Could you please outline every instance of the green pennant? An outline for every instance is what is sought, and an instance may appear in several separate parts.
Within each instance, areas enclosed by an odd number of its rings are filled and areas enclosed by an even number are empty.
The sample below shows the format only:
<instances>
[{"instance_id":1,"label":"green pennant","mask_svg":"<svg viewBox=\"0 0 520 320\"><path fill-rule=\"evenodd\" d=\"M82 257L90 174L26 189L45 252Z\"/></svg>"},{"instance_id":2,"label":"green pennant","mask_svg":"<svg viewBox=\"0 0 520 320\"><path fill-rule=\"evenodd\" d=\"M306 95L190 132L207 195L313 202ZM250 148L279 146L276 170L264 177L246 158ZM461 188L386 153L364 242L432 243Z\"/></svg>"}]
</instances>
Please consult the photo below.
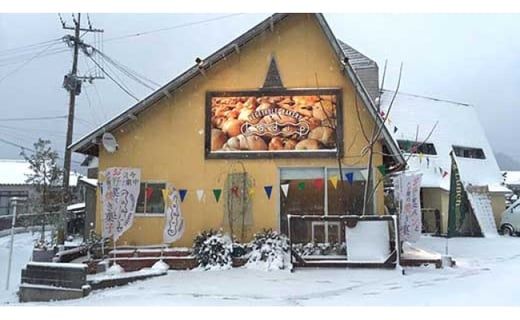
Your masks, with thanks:
<instances>
[{"instance_id":1,"label":"green pennant","mask_svg":"<svg viewBox=\"0 0 520 320\"><path fill-rule=\"evenodd\" d=\"M304 190L305 188L305 182L299 182L298 185L298 190Z\"/></svg>"},{"instance_id":2,"label":"green pennant","mask_svg":"<svg viewBox=\"0 0 520 320\"><path fill-rule=\"evenodd\" d=\"M221 189L213 189L213 193L216 201L218 204L222 191Z\"/></svg>"},{"instance_id":3,"label":"green pennant","mask_svg":"<svg viewBox=\"0 0 520 320\"><path fill-rule=\"evenodd\" d=\"M388 172L386 167L384 166L386 165L381 165L377 166L377 168L381 174L381 175L385 176Z\"/></svg>"}]
</instances>

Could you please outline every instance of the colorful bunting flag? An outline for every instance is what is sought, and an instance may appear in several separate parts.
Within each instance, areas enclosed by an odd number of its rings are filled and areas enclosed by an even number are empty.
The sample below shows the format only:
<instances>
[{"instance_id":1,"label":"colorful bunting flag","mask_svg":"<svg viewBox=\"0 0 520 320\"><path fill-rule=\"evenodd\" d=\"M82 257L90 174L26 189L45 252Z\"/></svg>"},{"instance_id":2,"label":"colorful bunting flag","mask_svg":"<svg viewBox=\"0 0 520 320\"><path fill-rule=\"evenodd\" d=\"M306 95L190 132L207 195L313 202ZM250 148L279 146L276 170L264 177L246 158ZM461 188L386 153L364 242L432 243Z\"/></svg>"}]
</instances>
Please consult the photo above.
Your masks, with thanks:
<instances>
[{"instance_id":1,"label":"colorful bunting flag","mask_svg":"<svg viewBox=\"0 0 520 320\"><path fill-rule=\"evenodd\" d=\"M429 157L426 157L427 164L427 168L429 168L430 162L430 161Z\"/></svg>"},{"instance_id":2,"label":"colorful bunting flag","mask_svg":"<svg viewBox=\"0 0 520 320\"><path fill-rule=\"evenodd\" d=\"M385 165L380 165L378 166L377 167L377 168L381 174L381 175L385 176L388 172L387 171L387 167L386 169Z\"/></svg>"},{"instance_id":3,"label":"colorful bunting flag","mask_svg":"<svg viewBox=\"0 0 520 320\"><path fill-rule=\"evenodd\" d=\"M364 179L365 180L369 179L368 178L368 169L362 169L364 170L360 170L360 173Z\"/></svg>"},{"instance_id":4,"label":"colorful bunting flag","mask_svg":"<svg viewBox=\"0 0 520 320\"><path fill-rule=\"evenodd\" d=\"M339 179L340 178L336 175L332 176L329 179L331 182L334 188L337 188L337 184Z\"/></svg>"},{"instance_id":5,"label":"colorful bunting flag","mask_svg":"<svg viewBox=\"0 0 520 320\"><path fill-rule=\"evenodd\" d=\"M395 125L394 128L393 132L395 133L399 130L398 129Z\"/></svg>"},{"instance_id":6,"label":"colorful bunting flag","mask_svg":"<svg viewBox=\"0 0 520 320\"><path fill-rule=\"evenodd\" d=\"M440 167L438 167L440 175L441 174L442 176L443 173L443 169Z\"/></svg>"},{"instance_id":7,"label":"colorful bunting flag","mask_svg":"<svg viewBox=\"0 0 520 320\"><path fill-rule=\"evenodd\" d=\"M445 170L442 175L443 178L445 178L448 174L447 170L446 172Z\"/></svg>"},{"instance_id":8,"label":"colorful bunting flag","mask_svg":"<svg viewBox=\"0 0 520 320\"><path fill-rule=\"evenodd\" d=\"M424 156L424 154L423 153L419 153L419 161L421 164Z\"/></svg>"},{"instance_id":9,"label":"colorful bunting flag","mask_svg":"<svg viewBox=\"0 0 520 320\"><path fill-rule=\"evenodd\" d=\"M272 186L264 186L264 189L268 198L269 199L270 199L272 191Z\"/></svg>"},{"instance_id":10,"label":"colorful bunting flag","mask_svg":"<svg viewBox=\"0 0 520 320\"><path fill-rule=\"evenodd\" d=\"M304 190L305 186L305 182L299 182L298 185L298 190L300 190L300 191Z\"/></svg>"},{"instance_id":11,"label":"colorful bunting flag","mask_svg":"<svg viewBox=\"0 0 520 320\"><path fill-rule=\"evenodd\" d=\"M324 184L324 180L320 178L321 179L317 179L313 180L313 184L316 189L320 189L323 188Z\"/></svg>"},{"instance_id":12,"label":"colorful bunting flag","mask_svg":"<svg viewBox=\"0 0 520 320\"><path fill-rule=\"evenodd\" d=\"M183 202L187 194L187 191L189 190L183 189L179 189L179 193L181 200L181 202Z\"/></svg>"},{"instance_id":13,"label":"colorful bunting flag","mask_svg":"<svg viewBox=\"0 0 520 320\"><path fill-rule=\"evenodd\" d=\"M218 204L222 191L221 189L213 189L213 193L216 201Z\"/></svg>"},{"instance_id":14,"label":"colorful bunting flag","mask_svg":"<svg viewBox=\"0 0 520 320\"><path fill-rule=\"evenodd\" d=\"M349 172L345 174L345 176L350 185L352 185L353 184L354 174L353 172Z\"/></svg>"},{"instance_id":15,"label":"colorful bunting flag","mask_svg":"<svg viewBox=\"0 0 520 320\"><path fill-rule=\"evenodd\" d=\"M231 191L233 194L234 195L237 197L239 197L239 188L237 186L233 186L231 189Z\"/></svg>"},{"instance_id":16,"label":"colorful bunting flag","mask_svg":"<svg viewBox=\"0 0 520 320\"><path fill-rule=\"evenodd\" d=\"M196 192L199 203L201 201L204 195L204 190L200 189L199 188Z\"/></svg>"},{"instance_id":17,"label":"colorful bunting flag","mask_svg":"<svg viewBox=\"0 0 520 320\"><path fill-rule=\"evenodd\" d=\"M282 184L281 186L283 193L285 196L286 197L288 196L289 184Z\"/></svg>"},{"instance_id":18,"label":"colorful bunting flag","mask_svg":"<svg viewBox=\"0 0 520 320\"><path fill-rule=\"evenodd\" d=\"M153 188L148 186L148 188L147 186L145 191L146 195L146 199L148 202L151 198L153 194Z\"/></svg>"}]
</instances>

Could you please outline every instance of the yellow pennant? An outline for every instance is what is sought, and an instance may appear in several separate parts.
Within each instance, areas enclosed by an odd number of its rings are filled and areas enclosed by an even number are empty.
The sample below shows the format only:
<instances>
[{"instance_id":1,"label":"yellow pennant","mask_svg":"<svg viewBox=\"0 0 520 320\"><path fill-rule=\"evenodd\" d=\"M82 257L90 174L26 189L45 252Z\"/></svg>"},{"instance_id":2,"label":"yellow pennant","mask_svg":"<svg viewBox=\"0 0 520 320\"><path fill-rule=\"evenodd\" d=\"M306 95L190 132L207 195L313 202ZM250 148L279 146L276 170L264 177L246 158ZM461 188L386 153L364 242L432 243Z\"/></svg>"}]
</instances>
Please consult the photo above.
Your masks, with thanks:
<instances>
[{"instance_id":1,"label":"yellow pennant","mask_svg":"<svg viewBox=\"0 0 520 320\"><path fill-rule=\"evenodd\" d=\"M249 197L253 197L254 193L255 193L254 188L250 188L249 191Z\"/></svg>"},{"instance_id":2,"label":"yellow pennant","mask_svg":"<svg viewBox=\"0 0 520 320\"><path fill-rule=\"evenodd\" d=\"M337 188L337 185L339 177L336 175L329 178L329 179L331 182L334 188Z\"/></svg>"},{"instance_id":3,"label":"yellow pennant","mask_svg":"<svg viewBox=\"0 0 520 320\"><path fill-rule=\"evenodd\" d=\"M169 193L168 189L161 189L162 193L165 204L166 207L170 207L170 204Z\"/></svg>"}]
</instances>

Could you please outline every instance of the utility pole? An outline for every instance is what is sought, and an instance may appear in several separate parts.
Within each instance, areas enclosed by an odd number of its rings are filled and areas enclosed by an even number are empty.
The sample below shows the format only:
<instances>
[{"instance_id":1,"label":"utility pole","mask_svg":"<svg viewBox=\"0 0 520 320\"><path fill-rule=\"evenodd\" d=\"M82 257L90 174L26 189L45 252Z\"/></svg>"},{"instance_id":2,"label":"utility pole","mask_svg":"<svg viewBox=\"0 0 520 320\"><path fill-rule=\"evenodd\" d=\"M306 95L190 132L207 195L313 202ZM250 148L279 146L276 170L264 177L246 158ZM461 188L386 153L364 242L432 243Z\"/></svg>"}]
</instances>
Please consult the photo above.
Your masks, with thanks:
<instances>
[{"instance_id":1,"label":"utility pole","mask_svg":"<svg viewBox=\"0 0 520 320\"><path fill-rule=\"evenodd\" d=\"M73 47L73 54L72 69L64 78L63 86L69 93L69 107L67 127L63 169L64 169L63 183L64 201L64 207L61 219L63 229L58 231L58 243L63 245L66 231L66 222L67 206L71 199L69 190L71 166L71 150L67 147L72 144L76 96L80 94L82 82L86 77L82 77L78 77L77 73L78 67L78 56L80 47L83 48L87 45L82 42L80 35L80 31L89 32L104 32L100 29L93 29L89 19L89 28L81 28L81 13L77 13L77 19L73 16L74 27L69 26L60 18L63 29L74 31L74 36L65 36L64 39L69 45ZM87 77L87 79L93 80L95 77Z\"/></svg>"}]
</instances>

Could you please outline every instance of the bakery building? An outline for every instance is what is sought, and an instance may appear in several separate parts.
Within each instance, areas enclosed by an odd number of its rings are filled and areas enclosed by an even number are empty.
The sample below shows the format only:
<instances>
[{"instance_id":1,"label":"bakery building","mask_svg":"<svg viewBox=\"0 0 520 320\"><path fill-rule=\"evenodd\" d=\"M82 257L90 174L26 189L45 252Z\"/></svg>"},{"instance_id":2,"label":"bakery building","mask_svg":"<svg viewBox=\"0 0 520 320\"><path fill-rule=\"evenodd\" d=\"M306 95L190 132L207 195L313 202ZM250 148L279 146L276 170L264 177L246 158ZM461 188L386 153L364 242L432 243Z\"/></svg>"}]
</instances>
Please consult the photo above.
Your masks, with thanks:
<instances>
[{"instance_id":1,"label":"bakery building","mask_svg":"<svg viewBox=\"0 0 520 320\"><path fill-rule=\"evenodd\" d=\"M74 152L98 158L100 179L104 170L113 167L139 168L141 187L133 226L117 241L122 245L161 245L165 209L162 190L172 186L180 192L184 231L174 246L190 246L197 233L210 228L231 231L239 240L246 241L256 232L266 228L287 232L287 214L335 215L360 214L363 208L363 195L368 176L368 158L363 131L371 133L375 126L381 126L382 120L373 100L378 96L378 71L376 63L337 39L321 14L274 14L205 59L197 59L195 65L132 107L70 146ZM381 135L374 148L373 166L398 167L405 162L386 127L382 126ZM301 241L334 242L344 238L340 225L317 223L300 227ZM383 187L377 189L368 206L368 212L376 214L384 213ZM107 131L115 137L119 148L114 152L107 152L100 139ZM100 233L102 222L102 207L99 190L95 229ZM372 184L382 176L374 169ZM384 159L383 154L394 154Z\"/></svg>"}]
</instances>

